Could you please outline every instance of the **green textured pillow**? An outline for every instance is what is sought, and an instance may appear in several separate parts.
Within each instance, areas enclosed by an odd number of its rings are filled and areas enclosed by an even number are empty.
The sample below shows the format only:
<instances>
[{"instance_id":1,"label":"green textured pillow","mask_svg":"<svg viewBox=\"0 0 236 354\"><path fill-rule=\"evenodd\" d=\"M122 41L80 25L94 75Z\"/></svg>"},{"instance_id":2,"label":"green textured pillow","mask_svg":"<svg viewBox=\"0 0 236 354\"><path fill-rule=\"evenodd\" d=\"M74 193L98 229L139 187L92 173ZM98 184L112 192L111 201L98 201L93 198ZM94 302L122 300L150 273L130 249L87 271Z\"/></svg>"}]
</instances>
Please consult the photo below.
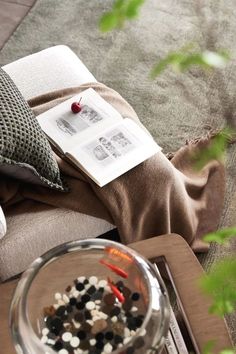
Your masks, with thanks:
<instances>
[{"instance_id":1,"label":"green textured pillow","mask_svg":"<svg viewBox=\"0 0 236 354\"><path fill-rule=\"evenodd\" d=\"M10 77L0 68L0 172L14 178L35 184L38 184L56 189L61 191L65 190L60 177L60 172L52 150L31 109Z\"/></svg>"}]
</instances>

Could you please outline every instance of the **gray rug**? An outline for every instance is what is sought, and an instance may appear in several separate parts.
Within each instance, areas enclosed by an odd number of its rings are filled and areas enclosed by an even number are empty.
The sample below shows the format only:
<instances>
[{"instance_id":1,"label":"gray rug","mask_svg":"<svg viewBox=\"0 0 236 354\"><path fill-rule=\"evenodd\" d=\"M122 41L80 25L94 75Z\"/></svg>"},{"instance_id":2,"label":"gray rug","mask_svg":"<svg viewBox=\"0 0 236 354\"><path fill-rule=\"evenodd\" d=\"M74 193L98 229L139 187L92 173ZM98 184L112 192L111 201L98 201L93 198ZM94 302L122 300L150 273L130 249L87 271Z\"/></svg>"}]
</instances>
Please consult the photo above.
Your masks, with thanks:
<instances>
[{"instance_id":1,"label":"gray rug","mask_svg":"<svg viewBox=\"0 0 236 354\"><path fill-rule=\"evenodd\" d=\"M232 60L224 70L205 73L195 68L183 74L174 73L169 70L163 73L158 79L151 81L148 76L150 70L157 60L165 56L168 52L178 49L188 43L196 43L197 48L211 50L225 48L233 54L236 48L236 8L235 0L204 0L200 1L190 0L167 0L163 1L147 0L139 19L126 27L123 31L113 32L105 36L98 31L97 22L103 11L111 7L112 0L62 0L38 0L33 8L0 52L0 66L27 55L56 44L66 44L72 48L98 80L115 89L123 95L135 109L142 121L165 151L174 151L186 142L184 140L204 134L211 127L216 128L222 126L226 116L236 118L236 59ZM236 225L236 145L229 149L227 160L227 192L224 211L219 226ZM217 259L236 248L236 243L232 242L231 249L212 246L210 252L201 260L206 268ZM228 320L233 335L236 339L236 322L232 315Z\"/></svg>"}]
</instances>

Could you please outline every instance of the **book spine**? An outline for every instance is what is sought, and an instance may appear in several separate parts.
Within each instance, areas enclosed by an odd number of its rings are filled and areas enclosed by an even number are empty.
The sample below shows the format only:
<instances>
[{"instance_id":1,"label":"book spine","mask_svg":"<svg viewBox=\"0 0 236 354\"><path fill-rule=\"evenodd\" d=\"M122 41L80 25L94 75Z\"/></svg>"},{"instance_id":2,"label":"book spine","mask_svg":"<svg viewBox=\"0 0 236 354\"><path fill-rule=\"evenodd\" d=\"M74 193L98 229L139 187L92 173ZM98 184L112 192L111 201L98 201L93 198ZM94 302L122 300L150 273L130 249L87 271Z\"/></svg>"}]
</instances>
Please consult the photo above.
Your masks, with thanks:
<instances>
[{"instance_id":1,"label":"book spine","mask_svg":"<svg viewBox=\"0 0 236 354\"><path fill-rule=\"evenodd\" d=\"M185 343L183 337L176 319L175 316L174 312L171 306L170 307L170 330L171 332L177 348L178 348L178 352L181 354L188 354L188 351Z\"/></svg>"},{"instance_id":2,"label":"book spine","mask_svg":"<svg viewBox=\"0 0 236 354\"><path fill-rule=\"evenodd\" d=\"M168 334L167 339L167 343L169 344L170 350L174 350L171 348L174 347L175 348L173 353L182 354L188 354L188 351L184 340L177 321L173 310L170 304L170 322ZM155 269L159 276L161 277L160 271L159 270L157 266L157 264L154 264ZM168 347L166 344L166 348L168 351ZM171 353L173 352L169 352L167 353Z\"/></svg>"},{"instance_id":3,"label":"book spine","mask_svg":"<svg viewBox=\"0 0 236 354\"><path fill-rule=\"evenodd\" d=\"M174 341L171 334L171 331L168 331L168 332L165 344L165 348L167 353L170 354L178 354L178 352L175 345Z\"/></svg>"}]
</instances>

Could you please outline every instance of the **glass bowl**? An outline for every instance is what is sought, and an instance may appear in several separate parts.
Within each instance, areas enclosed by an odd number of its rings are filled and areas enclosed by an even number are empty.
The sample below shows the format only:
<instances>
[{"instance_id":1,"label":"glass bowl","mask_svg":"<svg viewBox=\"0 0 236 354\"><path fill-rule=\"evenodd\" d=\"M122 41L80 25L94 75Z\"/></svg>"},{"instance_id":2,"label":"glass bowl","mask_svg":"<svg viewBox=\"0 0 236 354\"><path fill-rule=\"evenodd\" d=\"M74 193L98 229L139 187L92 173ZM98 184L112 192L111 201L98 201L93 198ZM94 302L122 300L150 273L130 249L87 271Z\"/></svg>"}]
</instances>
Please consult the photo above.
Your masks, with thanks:
<instances>
[{"instance_id":1,"label":"glass bowl","mask_svg":"<svg viewBox=\"0 0 236 354\"><path fill-rule=\"evenodd\" d=\"M12 300L10 314L10 324L12 336L16 350L20 354L98 354L117 353L128 354L159 353L165 341L169 323L169 302L166 289L161 279L150 262L132 249L115 242L99 239L88 239L88 240L69 242L54 248L34 261L24 273L19 281Z\"/></svg>"}]
</instances>

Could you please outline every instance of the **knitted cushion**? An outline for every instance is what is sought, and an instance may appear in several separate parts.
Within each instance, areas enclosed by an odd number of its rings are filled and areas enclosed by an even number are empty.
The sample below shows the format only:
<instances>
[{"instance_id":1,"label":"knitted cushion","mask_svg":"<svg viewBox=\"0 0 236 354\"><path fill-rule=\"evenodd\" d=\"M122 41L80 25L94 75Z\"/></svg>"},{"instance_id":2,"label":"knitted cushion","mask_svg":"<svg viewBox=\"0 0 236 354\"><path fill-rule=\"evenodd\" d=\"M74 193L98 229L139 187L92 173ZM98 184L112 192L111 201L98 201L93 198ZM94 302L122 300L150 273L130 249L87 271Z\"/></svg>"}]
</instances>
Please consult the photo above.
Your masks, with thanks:
<instances>
[{"instance_id":1,"label":"knitted cushion","mask_svg":"<svg viewBox=\"0 0 236 354\"><path fill-rule=\"evenodd\" d=\"M59 169L52 150L31 109L10 77L0 68L0 172L18 179L22 179L27 182L38 184L64 191L63 184L60 177Z\"/></svg>"}]
</instances>

